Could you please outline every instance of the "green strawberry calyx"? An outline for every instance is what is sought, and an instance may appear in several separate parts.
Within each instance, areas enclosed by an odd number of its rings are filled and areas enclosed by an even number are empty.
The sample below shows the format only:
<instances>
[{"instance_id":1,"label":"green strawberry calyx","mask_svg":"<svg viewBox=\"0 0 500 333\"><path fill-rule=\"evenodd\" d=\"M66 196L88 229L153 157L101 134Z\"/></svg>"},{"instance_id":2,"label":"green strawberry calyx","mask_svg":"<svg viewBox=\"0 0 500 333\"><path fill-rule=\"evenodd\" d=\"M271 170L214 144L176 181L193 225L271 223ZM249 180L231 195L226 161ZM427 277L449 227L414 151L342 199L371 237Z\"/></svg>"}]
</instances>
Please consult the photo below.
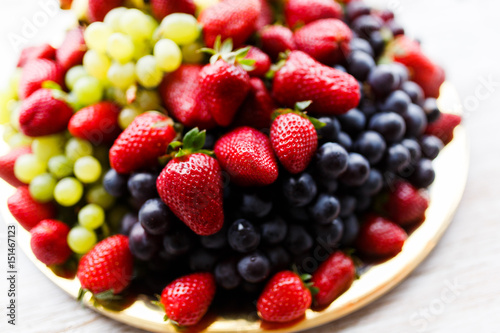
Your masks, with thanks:
<instances>
[{"instance_id":1,"label":"green strawberry calyx","mask_svg":"<svg viewBox=\"0 0 500 333\"><path fill-rule=\"evenodd\" d=\"M205 149L202 149L205 143L206 135L206 130L200 131L197 127L192 129L184 135L183 141L175 141L171 143L168 148L167 155L174 158L181 157L196 153L202 153L213 157L214 155L213 151Z\"/></svg>"},{"instance_id":2,"label":"green strawberry calyx","mask_svg":"<svg viewBox=\"0 0 500 333\"><path fill-rule=\"evenodd\" d=\"M95 307L98 303L105 302L119 301L123 299L123 297L119 295L116 295L112 289L96 294L93 293L89 290L84 288L80 288L77 296L77 300L83 304L85 294L90 293L91 295L90 301L93 302L93 303Z\"/></svg>"},{"instance_id":3,"label":"green strawberry calyx","mask_svg":"<svg viewBox=\"0 0 500 333\"><path fill-rule=\"evenodd\" d=\"M236 64L243 68L243 69L247 71L251 71L255 69L254 65L256 61L255 60L246 58L247 55L251 47L250 46L233 51L233 43L231 37L221 42L221 37L222 36L218 35L215 41L213 49L209 48L201 48L199 52L207 53L212 55L210 59L210 64L215 64L220 58L229 64Z\"/></svg>"},{"instance_id":4,"label":"green strawberry calyx","mask_svg":"<svg viewBox=\"0 0 500 333\"><path fill-rule=\"evenodd\" d=\"M157 306L165 312L163 319L166 322L180 327L180 325L175 321L169 318L167 314L166 315L166 310L165 306L161 301L161 296L157 294L155 296L157 300L155 301L151 301L151 303Z\"/></svg>"},{"instance_id":5,"label":"green strawberry calyx","mask_svg":"<svg viewBox=\"0 0 500 333\"><path fill-rule=\"evenodd\" d=\"M326 124L313 117L308 116L305 111L312 103L313 102L309 100L307 101L297 102L295 105L294 109L278 109L273 112L271 117L273 121L279 116L282 115L289 113L293 113L298 115L308 120L312 123L316 130L320 129L326 125Z\"/></svg>"},{"instance_id":6,"label":"green strawberry calyx","mask_svg":"<svg viewBox=\"0 0 500 333\"><path fill-rule=\"evenodd\" d=\"M292 272L299 277L303 284L305 288L309 289L310 292L312 296L316 295L319 291L319 288L315 287L312 281L309 281L312 279L312 275L306 273L302 274L299 273L297 266L294 263L292 266Z\"/></svg>"}]
</instances>

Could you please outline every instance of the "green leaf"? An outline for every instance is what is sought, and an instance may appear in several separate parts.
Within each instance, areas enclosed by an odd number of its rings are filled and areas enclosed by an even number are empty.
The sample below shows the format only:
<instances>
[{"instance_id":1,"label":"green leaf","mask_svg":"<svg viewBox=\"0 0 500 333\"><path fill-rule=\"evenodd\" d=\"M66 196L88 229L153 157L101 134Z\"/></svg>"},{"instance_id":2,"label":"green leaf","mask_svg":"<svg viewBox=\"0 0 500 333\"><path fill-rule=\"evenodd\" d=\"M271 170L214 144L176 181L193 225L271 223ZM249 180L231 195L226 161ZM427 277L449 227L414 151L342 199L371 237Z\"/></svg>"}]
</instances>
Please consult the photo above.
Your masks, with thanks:
<instances>
[{"instance_id":1,"label":"green leaf","mask_svg":"<svg viewBox=\"0 0 500 333\"><path fill-rule=\"evenodd\" d=\"M310 292L311 292L312 296L314 296L320 292L318 291L320 291L318 287L315 287L313 286L309 288Z\"/></svg>"},{"instance_id":2,"label":"green leaf","mask_svg":"<svg viewBox=\"0 0 500 333\"><path fill-rule=\"evenodd\" d=\"M118 300L122 299L122 297L114 294L113 290L109 290L105 291L95 295L94 296L95 299L101 301L109 301Z\"/></svg>"},{"instance_id":3,"label":"green leaf","mask_svg":"<svg viewBox=\"0 0 500 333\"><path fill-rule=\"evenodd\" d=\"M192 143L192 144L191 148L194 150L198 150L202 148L204 146L206 137L206 131L204 130L198 133L200 134L197 135Z\"/></svg>"},{"instance_id":4,"label":"green leaf","mask_svg":"<svg viewBox=\"0 0 500 333\"><path fill-rule=\"evenodd\" d=\"M223 42L221 47L219 53L223 54L232 52L233 48L233 43L231 38L228 38ZM220 37L220 36L221 35L217 36Z\"/></svg>"},{"instance_id":5,"label":"green leaf","mask_svg":"<svg viewBox=\"0 0 500 333\"><path fill-rule=\"evenodd\" d=\"M234 52L236 57L238 58L242 58L246 57L251 47L249 45L248 47L242 48Z\"/></svg>"},{"instance_id":6,"label":"green leaf","mask_svg":"<svg viewBox=\"0 0 500 333\"><path fill-rule=\"evenodd\" d=\"M197 127L192 129L187 133L185 135L183 141L183 145L185 149L190 149L195 141L199 133L199 129Z\"/></svg>"},{"instance_id":7,"label":"green leaf","mask_svg":"<svg viewBox=\"0 0 500 333\"><path fill-rule=\"evenodd\" d=\"M303 111L309 107L312 103L312 100L309 100L305 101L297 102L295 105L295 110L299 111Z\"/></svg>"},{"instance_id":8,"label":"green leaf","mask_svg":"<svg viewBox=\"0 0 500 333\"><path fill-rule=\"evenodd\" d=\"M214 55L216 54L216 51L214 49L208 48L201 48L196 52L202 53L206 53Z\"/></svg>"},{"instance_id":9,"label":"green leaf","mask_svg":"<svg viewBox=\"0 0 500 333\"><path fill-rule=\"evenodd\" d=\"M308 120L312 123L316 130L323 128L326 124L313 117L308 117Z\"/></svg>"},{"instance_id":10,"label":"green leaf","mask_svg":"<svg viewBox=\"0 0 500 333\"><path fill-rule=\"evenodd\" d=\"M60 85L53 81L47 80L49 81L44 81L41 86L45 89L57 90L62 91L62 89Z\"/></svg>"},{"instance_id":11,"label":"green leaf","mask_svg":"<svg viewBox=\"0 0 500 333\"><path fill-rule=\"evenodd\" d=\"M302 274L300 277L302 281L305 281L303 282L310 280L312 277L312 275L308 274Z\"/></svg>"},{"instance_id":12,"label":"green leaf","mask_svg":"<svg viewBox=\"0 0 500 333\"><path fill-rule=\"evenodd\" d=\"M221 47L221 35L218 35L215 40L214 45L214 50L218 53L220 51Z\"/></svg>"}]
</instances>

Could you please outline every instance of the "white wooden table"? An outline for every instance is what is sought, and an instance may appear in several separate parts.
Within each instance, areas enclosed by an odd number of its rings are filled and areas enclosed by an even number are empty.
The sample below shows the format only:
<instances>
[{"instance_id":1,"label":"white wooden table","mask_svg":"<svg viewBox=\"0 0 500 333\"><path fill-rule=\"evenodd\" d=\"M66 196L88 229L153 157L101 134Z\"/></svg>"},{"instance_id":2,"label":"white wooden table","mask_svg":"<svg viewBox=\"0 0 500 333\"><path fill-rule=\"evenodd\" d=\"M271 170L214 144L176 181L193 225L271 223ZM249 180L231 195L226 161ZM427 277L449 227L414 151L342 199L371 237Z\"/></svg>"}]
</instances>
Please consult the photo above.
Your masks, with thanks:
<instances>
[{"instance_id":1,"label":"white wooden table","mask_svg":"<svg viewBox=\"0 0 500 333\"><path fill-rule=\"evenodd\" d=\"M316 330L314 332L342 332L346 333L385 332L411 333L416 332L469 332L500 333L500 284L497 279L500 274L500 130L500 45L498 37L500 30L500 2L493 0L389 0L371 2L387 4L394 9L410 35L421 38L428 53L447 68L449 79L456 85L465 104L465 119L471 145L471 163L469 180L462 203L450 228L432 254L410 277L391 292L367 307L345 318ZM44 276L20 253L18 257L19 264L18 297L18 324L15 328L6 325L5 300L6 280L0 278L0 332L52 333L69 332L142 332L112 321L84 308L56 287ZM40 13L42 5L55 0L5 0L0 3L0 79L2 84L14 64L16 55L7 36L21 33L24 23ZM71 21L65 16L57 12L28 39L33 43L49 39ZM0 272L6 272L5 226L0 222Z\"/></svg>"}]
</instances>

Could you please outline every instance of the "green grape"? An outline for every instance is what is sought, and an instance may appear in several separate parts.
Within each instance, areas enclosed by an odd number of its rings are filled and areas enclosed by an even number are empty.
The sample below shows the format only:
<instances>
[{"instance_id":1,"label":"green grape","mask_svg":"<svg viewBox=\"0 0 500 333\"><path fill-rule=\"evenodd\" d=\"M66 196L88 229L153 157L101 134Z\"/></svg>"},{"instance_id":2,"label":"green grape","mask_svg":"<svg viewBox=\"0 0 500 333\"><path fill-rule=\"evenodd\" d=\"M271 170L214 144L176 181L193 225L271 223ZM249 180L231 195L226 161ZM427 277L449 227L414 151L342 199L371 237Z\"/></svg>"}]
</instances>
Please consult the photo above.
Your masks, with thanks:
<instances>
[{"instance_id":1,"label":"green grape","mask_svg":"<svg viewBox=\"0 0 500 333\"><path fill-rule=\"evenodd\" d=\"M163 73L157 64L155 57L151 55L147 55L138 60L136 67L136 74L138 81L143 87L148 88L154 88L158 86L161 82L163 77Z\"/></svg>"},{"instance_id":2,"label":"green grape","mask_svg":"<svg viewBox=\"0 0 500 333\"><path fill-rule=\"evenodd\" d=\"M13 136L9 139L8 143L11 148L17 148L21 147L30 146L32 143L33 139L21 133L16 133L12 135Z\"/></svg>"},{"instance_id":3,"label":"green grape","mask_svg":"<svg viewBox=\"0 0 500 333\"><path fill-rule=\"evenodd\" d=\"M94 50L88 50L85 54L83 60L83 65L87 73L96 78L102 80L106 78L108 70L111 65L110 59L104 54L98 52Z\"/></svg>"},{"instance_id":4,"label":"green grape","mask_svg":"<svg viewBox=\"0 0 500 333\"><path fill-rule=\"evenodd\" d=\"M11 98L9 93L5 92L1 92L0 95L0 124L8 124L11 118L11 113L8 104L10 102Z\"/></svg>"},{"instance_id":5,"label":"green grape","mask_svg":"<svg viewBox=\"0 0 500 333\"><path fill-rule=\"evenodd\" d=\"M16 68L16 69L10 78L9 82L9 86L12 100L13 99L18 99L18 89L22 74L22 68Z\"/></svg>"},{"instance_id":6,"label":"green grape","mask_svg":"<svg viewBox=\"0 0 500 333\"><path fill-rule=\"evenodd\" d=\"M69 231L67 239L68 245L72 251L78 254L85 254L92 249L97 242L97 236L93 230L89 230L82 226L75 226Z\"/></svg>"},{"instance_id":7,"label":"green grape","mask_svg":"<svg viewBox=\"0 0 500 333\"><path fill-rule=\"evenodd\" d=\"M108 214L108 219L110 227L116 230L118 230L120 226L120 224L123 218L126 214L130 212L129 208L123 205L117 205L110 210Z\"/></svg>"},{"instance_id":8,"label":"green grape","mask_svg":"<svg viewBox=\"0 0 500 333\"><path fill-rule=\"evenodd\" d=\"M93 154L93 148L90 142L82 139L76 138L70 138L66 144L65 149L65 153L69 160L74 162L80 158L85 156L89 156Z\"/></svg>"},{"instance_id":9,"label":"green grape","mask_svg":"<svg viewBox=\"0 0 500 333\"><path fill-rule=\"evenodd\" d=\"M75 84L80 78L88 76L88 74L85 69L82 65L77 65L79 66L75 66L68 70L65 77L65 83L67 87L71 90L72 90Z\"/></svg>"},{"instance_id":10,"label":"green grape","mask_svg":"<svg viewBox=\"0 0 500 333\"><path fill-rule=\"evenodd\" d=\"M122 109L119 115L118 120L118 121L120 128L124 129L128 127L137 116L141 114L141 111L133 108L128 107L123 109Z\"/></svg>"},{"instance_id":11,"label":"green grape","mask_svg":"<svg viewBox=\"0 0 500 333\"><path fill-rule=\"evenodd\" d=\"M20 130L19 117L20 112L20 108L17 102L15 102L15 103L13 106L8 104L7 105L10 111L10 123L12 127L18 131Z\"/></svg>"},{"instance_id":12,"label":"green grape","mask_svg":"<svg viewBox=\"0 0 500 333\"><path fill-rule=\"evenodd\" d=\"M162 101L157 90L153 90L139 89L136 97L135 104L137 104L142 111L158 110L161 106Z\"/></svg>"},{"instance_id":13,"label":"green grape","mask_svg":"<svg viewBox=\"0 0 500 333\"><path fill-rule=\"evenodd\" d=\"M52 175L59 179L66 177L71 176L73 172L73 163L64 155L58 155L49 159L48 164L48 169Z\"/></svg>"},{"instance_id":14,"label":"green grape","mask_svg":"<svg viewBox=\"0 0 500 333\"><path fill-rule=\"evenodd\" d=\"M122 65L118 63L113 63L109 69L107 75L107 77L112 85L118 88L123 89L127 89L135 83L135 65L133 62L129 62L129 63Z\"/></svg>"},{"instance_id":15,"label":"green grape","mask_svg":"<svg viewBox=\"0 0 500 333\"><path fill-rule=\"evenodd\" d=\"M98 180L101 174L102 170L101 166L98 160L92 156L85 156L80 158L75 162L74 167L74 173L77 179L84 183L92 183Z\"/></svg>"},{"instance_id":16,"label":"green grape","mask_svg":"<svg viewBox=\"0 0 500 333\"><path fill-rule=\"evenodd\" d=\"M120 20L120 31L132 37L133 40L149 39L152 37L155 27L151 22L147 15L138 9L133 8L127 10L121 15Z\"/></svg>"},{"instance_id":17,"label":"green grape","mask_svg":"<svg viewBox=\"0 0 500 333\"><path fill-rule=\"evenodd\" d=\"M91 203L96 204L104 208L104 209L108 209L112 207L114 205L116 198L112 196L108 193L106 191L102 185L93 185L88 191L86 195L86 199L88 203Z\"/></svg>"},{"instance_id":18,"label":"green grape","mask_svg":"<svg viewBox=\"0 0 500 333\"><path fill-rule=\"evenodd\" d=\"M5 142L9 142L12 137L17 133L19 133L9 124L8 124L4 126L4 129L2 137Z\"/></svg>"},{"instance_id":19,"label":"green grape","mask_svg":"<svg viewBox=\"0 0 500 333\"><path fill-rule=\"evenodd\" d=\"M181 51L179 47L176 43L169 39L162 39L157 42L154 48L154 56L157 62L159 67L166 72L172 72L178 69L182 62L182 55Z\"/></svg>"},{"instance_id":20,"label":"green grape","mask_svg":"<svg viewBox=\"0 0 500 333\"><path fill-rule=\"evenodd\" d=\"M46 168L47 166L46 162L41 161L33 154L26 154L18 157L14 165L14 173L17 179L24 183L28 184L36 177L46 172Z\"/></svg>"},{"instance_id":21,"label":"green grape","mask_svg":"<svg viewBox=\"0 0 500 333\"><path fill-rule=\"evenodd\" d=\"M32 143L32 151L38 159L44 161L48 161L52 157L58 155L63 154L63 148L65 144L65 139L64 135L60 134L51 135L40 137L35 138Z\"/></svg>"},{"instance_id":22,"label":"green grape","mask_svg":"<svg viewBox=\"0 0 500 333\"><path fill-rule=\"evenodd\" d=\"M89 49L94 50L100 53L106 53L106 47L108 39L111 35L113 33L113 29L105 23L101 22L94 22L88 26L85 30L84 36L86 44L89 48Z\"/></svg>"},{"instance_id":23,"label":"green grape","mask_svg":"<svg viewBox=\"0 0 500 333\"><path fill-rule=\"evenodd\" d=\"M204 54L200 52L197 51L204 46L200 43L196 42L191 44L183 45L181 48L183 59L184 62L192 64L197 64L201 63L204 59Z\"/></svg>"},{"instance_id":24,"label":"green grape","mask_svg":"<svg viewBox=\"0 0 500 333\"><path fill-rule=\"evenodd\" d=\"M81 182L76 179L72 177L67 177L60 180L56 185L54 191L54 198L60 205L68 207L75 205L82 198L83 192L83 186Z\"/></svg>"},{"instance_id":25,"label":"green grape","mask_svg":"<svg viewBox=\"0 0 500 333\"><path fill-rule=\"evenodd\" d=\"M97 78L93 77L81 77L75 84L72 93L75 96L77 103L84 105L89 105L97 103L102 100L103 94L103 87L101 83Z\"/></svg>"},{"instance_id":26,"label":"green grape","mask_svg":"<svg viewBox=\"0 0 500 333\"><path fill-rule=\"evenodd\" d=\"M31 197L35 200L42 203L50 202L54 197L54 191L56 184L56 180L50 173L44 173L34 178L30 183L29 189Z\"/></svg>"},{"instance_id":27,"label":"green grape","mask_svg":"<svg viewBox=\"0 0 500 333\"><path fill-rule=\"evenodd\" d=\"M116 87L111 86L107 88L106 93L106 99L108 100L112 100L116 103L122 106L128 105L129 104L127 100L126 92L123 90Z\"/></svg>"},{"instance_id":28,"label":"green grape","mask_svg":"<svg viewBox=\"0 0 500 333\"><path fill-rule=\"evenodd\" d=\"M167 16L163 19L156 33L160 38L167 38L172 40L179 45L183 45L190 44L194 42L199 38L201 31L200 25L199 25L197 20L194 16L187 14L179 13L175 13Z\"/></svg>"},{"instance_id":29,"label":"green grape","mask_svg":"<svg viewBox=\"0 0 500 333\"><path fill-rule=\"evenodd\" d=\"M144 56L148 55L152 53L152 48L150 42L150 40L135 40L134 43L134 54L133 59L137 61L138 60Z\"/></svg>"},{"instance_id":30,"label":"green grape","mask_svg":"<svg viewBox=\"0 0 500 333\"><path fill-rule=\"evenodd\" d=\"M104 19L104 23L107 25L116 32L120 31L120 23L122 15L127 11L127 8L123 7L118 7L113 9L107 13Z\"/></svg>"},{"instance_id":31,"label":"green grape","mask_svg":"<svg viewBox=\"0 0 500 333\"><path fill-rule=\"evenodd\" d=\"M200 13L205 9L214 5L220 1L221 0L194 0L194 3L196 7L196 12L199 13Z\"/></svg>"},{"instance_id":32,"label":"green grape","mask_svg":"<svg viewBox=\"0 0 500 333\"><path fill-rule=\"evenodd\" d=\"M79 211L78 216L78 222L84 227L90 230L96 229L103 225L105 220L105 213L103 208L98 205L94 204L88 204Z\"/></svg>"},{"instance_id":33,"label":"green grape","mask_svg":"<svg viewBox=\"0 0 500 333\"><path fill-rule=\"evenodd\" d=\"M131 61L134 55L134 44L131 37L122 33L113 33L109 38L107 44L107 54L114 60L124 64Z\"/></svg>"}]
</instances>

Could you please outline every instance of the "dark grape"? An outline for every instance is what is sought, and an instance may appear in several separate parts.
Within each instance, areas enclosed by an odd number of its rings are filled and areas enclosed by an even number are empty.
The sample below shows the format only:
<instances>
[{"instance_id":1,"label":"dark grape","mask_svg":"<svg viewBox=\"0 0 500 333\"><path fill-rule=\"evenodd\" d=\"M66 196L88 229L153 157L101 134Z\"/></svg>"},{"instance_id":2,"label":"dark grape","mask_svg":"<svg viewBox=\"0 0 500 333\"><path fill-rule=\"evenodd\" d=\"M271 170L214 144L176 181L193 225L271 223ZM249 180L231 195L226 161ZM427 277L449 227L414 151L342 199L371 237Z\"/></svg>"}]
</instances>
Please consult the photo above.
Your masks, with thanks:
<instances>
[{"instance_id":1,"label":"dark grape","mask_svg":"<svg viewBox=\"0 0 500 333\"><path fill-rule=\"evenodd\" d=\"M137 214L131 213L127 213L122 219L120 223L120 233L124 235L129 235L131 231L133 226L138 222L138 218Z\"/></svg>"},{"instance_id":2,"label":"dark grape","mask_svg":"<svg viewBox=\"0 0 500 333\"><path fill-rule=\"evenodd\" d=\"M438 138L435 136L429 135L427 135L421 138L420 144L423 156L427 158L432 160L436 158L444 146L443 142Z\"/></svg>"},{"instance_id":3,"label":"dark grape","mask_svg":"<svg viewBox=\"0 0 500 333\"><path fill-rule=\"evenodd\" d=\"M158 196L156 186L156 175L149 173L136 173L129 178L127 183L128 189L132 197L139 200L145 201Z\"/></svg>"},{"instance_id":4,"label":"dark grape","mask_svg":"<svg viewBox=\"0 0 500 333\"><path fill-rule=\"evenodd\" d=\"M309 211L312 218L316 223L324 225L331 223L335 219L337 218L340 212L340 204L338 199L333 196L325 194L320 194L317 199L310 207Z\"/></svg>"},{"instance_id":5,"label":"dark grape","mask_svg":"<svg viewBox=\"0 0 500 333\"><path fill-rule=\"evenodd\" d=\"M363 131L366 125L366 118L363 112L356 108L350 110L346 113L337 117L340 122L342 130L346 132L351 135L355 135Z\"/></svg>"},{"instance_id":6,"label":"dark grape","mask_svg":"<svg viewBox=\"0 0 500 333\"><path fill-rule=\"evenodd\" d=\"M406 129L406 125L404 120L399 114L392 112L386 112L375 114L370 120L368 128L381 134L387 142L395 142L400 141L403 137L405 133Z\"/></svg>"},{"instance_id":7,"label":"dark grape","mask_svg":"<svg viewBox=\"0 0 500 333\"><path fill-rule=\"evenodd\" d=\"M405 111L402 115L405 121L406 129L406 136L420 136L424 131L427 126L427 119L424 112L421 107L415 104L410 104L406 112Z\"/></svg>"},{"instance_id":8,"label":"dark grape","mask_svg":"<svg viewBox=\"0 0 500 333\"><path fill-rule=\"evenodd\" d=\"M139 211L138 217L141 224L145 229L149 233L155 235L162 235L173 227L174 218L171 213L167 206L164 204L162 200L158 198L153 198L155 199L150 199L145 202Z\"/></svg>"},{"instance_id":9,"label":"dark grape","mask_svg":"<svg viewBox=\"0 0 500 333\"><path fill-rule=\"evenodd\" d=\"M354 76L358 80L365 81L372 68L374 68L376 64L373 58L370 54L360 51L354 51L348 56L347 60L349 73Z\"/></svg>"},{"instance_id":10,"label":"dark grape","mask_svg":"<svg viewBox=\"0 0 500 333\"><path fill-rule=\"evenodd\" d=\"M305 206L313 200L316 195L317 191L317 187L315 182L311 175L307 173L303 173L295 176L290 176L284 180L283 185L283 191L284 195L287 200L292 206L301 207Z\"/></svg>"},{"instance_id":11,"label":"dark grape","mask_svg":"<svg viewBox=\"0 0 500 333\"><path fill-rule=\"evenodd\" d=\"M103 186L106 191L113 196L119 197L127 193L127 186L128 176L117 173L114 169L110 169L103 178Z\"/></svg>"},{"instance_id":12,"label":"dark grape","mask_svg":"<svg viewBox=\"0 0 500 333\"><path fill-rule=\"evenodd\" d=\"M129 245L131 253L137 258L141 260L146 261L152 259L157 252L160 247L160 239L147 233L140 223L136 223L132 228L129 237Z\"/></svg>"},{"instance_id":13,"label":"dark grape","mask_svg":"<svg viewBox=\"0 0 500 333\"><path fill-rule=\"evenodd\" d=\"M289 230L287 236L285 240L285 245L289 252L295 255L298 255L307 251L311 249L313 245L313 240L311 236L302 226L296 225L290 225Z\"/></svg>"},{"instance_id":14,"label":"dark grape","mask_svg":"<svg viewBox=\"0 0 500 333\"><path fill-rule=\"evenodd\" d=\"M280 217L275 217L265 222L261 226L261 233L263 241L269 244L276 244L280 243L285 239L288 229L287 223Z\"/></svg>"},{"instance_id":15,"label":"dark grape","mask_svg":"<svg viewBox=\"0 0 500 333\"><path fill-rule=\"evenodd\" d=\"M246 253L253 251L259 246L260 240L260 235L255 228L253 224L248 221L243 219L236 220L229 228L227 236L229 245L235 250L239 252Z\"/></svg>"},{"instance_id":16,"label":"dark grape","mask_svg":"<svg viewBox=\"0 0 500 333\"><path fill-rule=\"evenodd\" d=\"M340 124L336 118L330 117L322 117L317 119L326 125L317 130L319 141L323 143L326 142L331 142L336 141L340 132Z\"/></svg>"},{"instance_id":17,"label":"dark grape","mask_svg":"<svg viewBox=\"0 0 500 333\"><path fill-rule=\"evenodd\" d=\"M343 230L342 237L340 242L342 246L349 246L353 243L357 236L359 232L360 227L359 222L356 216L355 215L351 215L342 219L343 225Z\"/></svg>"},{"instance_id":18,"label":"dark grape","mask_svg":"<svg viewBox=\"0 0 500 333\"><path fill-rule=\"evenodd\" d=\"M388 148L385 163L387 170L395 172L399 172L406 168L410 163L411 158L410 153L406 147L401 144L393 144Z\"/></svg>"},{"instance_id":19,"label":"dark grape","mask_svg":"<svg viewBox=\"0 0 500 333\"><path fill-rule=\"evenodd\" d=\"M246 281L252 283L256 283L264 281L269 275L271 269L269 259L259 252L255 252L244 257L239 261L237 265L237 269L241 277Z\"/></svg>"},{"instance_id":20,"label":"dark grape","mask_svg":"<svg viewBox=\"0 0 500 333\"><path fill-rule=\"evenodd\" d=\"M349 153L348 166L345 172L340 176L340 180L347 186L358 186L364 183L367 179L369 175L370 170L370 166L368 160L360 154L356 153Z\"/></svg>"},{"instance_id":21,"label":"dark grape","mask_svg":"<svg viewBox=\"0 0 500 333\"><path fill-rule=\"evenodd\" d=\"M223 261L217 264L214 270L214 274L216 281L219 285L225 289L229 290L234 289L240 285L242 279L237 270L236 260L232 258Z\"/></svg>"},{"instance_id":22,"label":"dark grape","mask_svg":"<svg viewBox=\"0 0 500 333\"><path fill-rule=\"evenodd\" d=\"M348 153L340 144L328 142L320 146L315 155L315 162L316 168L321 176L328 178L336 178L347 169L348 157Z\"/></svg>"},{"instance_id":23,"label":"dark grape","mask_svg":"<svg viewBox=\"0 0 500 333\"><path fill-rule=\"evenodd\" d=\"M358 152L365 157L372 164L376 164L381 160L384 155L386 148L386 144L383 137L378 133L374 131L366 131L360 135L353 145L353 149Z\"/></svg>"}]
</instances>

